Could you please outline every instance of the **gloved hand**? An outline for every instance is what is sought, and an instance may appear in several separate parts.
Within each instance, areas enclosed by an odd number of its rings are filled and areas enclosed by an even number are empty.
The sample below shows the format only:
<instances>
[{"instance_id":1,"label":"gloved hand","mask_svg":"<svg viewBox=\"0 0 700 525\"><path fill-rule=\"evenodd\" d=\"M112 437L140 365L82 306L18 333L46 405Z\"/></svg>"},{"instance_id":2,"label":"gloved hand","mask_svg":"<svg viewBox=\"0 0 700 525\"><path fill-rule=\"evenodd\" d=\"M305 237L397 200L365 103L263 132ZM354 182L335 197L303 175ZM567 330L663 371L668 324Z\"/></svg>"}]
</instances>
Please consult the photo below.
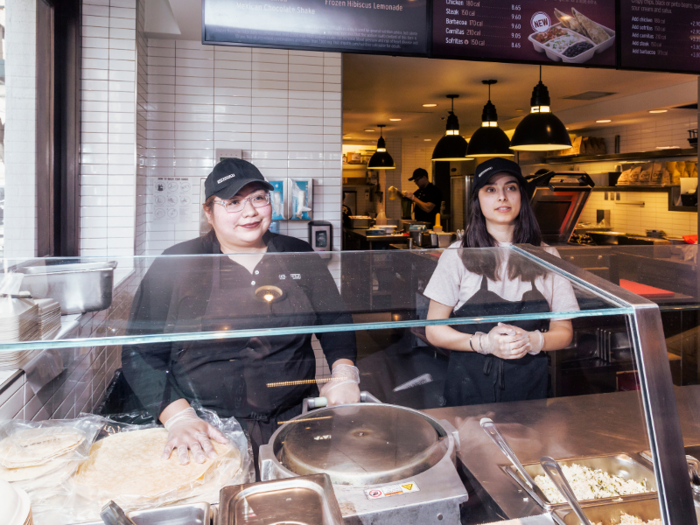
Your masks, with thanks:
<instances>
[{"instance_id":1,"label":"gloved hand","mask_svg":"<svg viewBox=\"0 0 700 525\"><path fill-rule=\"evenodd\" d=\"M479 336L479 345L480 353L487 354L492 354L502 359L518 359L524 356L531 348L530 339L525 331L518 332L515 327L500 323L489 332L490 333Z\"/></svg>"},{"instance_id":2,"label":"gloved hand","mask_svg":"<svg viewBox=\"0 0 700 525\"><path fill-rule=\"evenodd\" d=\"M331 382L327 382L320 390L320 395L327 398L329 405L336 405L354 403L360 402L360 393L359 384L360 380L358 368L354 366L345 364L340 364L333 367Z\"/></svg>"},{"instance_id":3,"label":"gloved hand","mask_svg":"<svg viewBox=\"0 0 700 525\"><path fill-rule=\"evenodd\" d=\"M544 334L539 330L530 332L526 332L528 336L530 343L531 349L527 352L532 355L536 355L542 351L545 343Z\"/></svg>"},{"instance_id":4,"label":"gloved hand","mask_svg":"<svg viewBox=\"0 0 700 525\"><path fill-rule=\"evenodd\" d=\"M217 429L198 417L194 409L190 407L175 414L163 424L168 431L168 440L161 459L167 460L176 448L181 465L189 464L189 458L188 449L192 452L193 457L197 463L203 463L206 459L205 453L213 460L217 455L211 442L211 438L222 444L227 444L227 438Z\"/></svg>"}]
</instances>

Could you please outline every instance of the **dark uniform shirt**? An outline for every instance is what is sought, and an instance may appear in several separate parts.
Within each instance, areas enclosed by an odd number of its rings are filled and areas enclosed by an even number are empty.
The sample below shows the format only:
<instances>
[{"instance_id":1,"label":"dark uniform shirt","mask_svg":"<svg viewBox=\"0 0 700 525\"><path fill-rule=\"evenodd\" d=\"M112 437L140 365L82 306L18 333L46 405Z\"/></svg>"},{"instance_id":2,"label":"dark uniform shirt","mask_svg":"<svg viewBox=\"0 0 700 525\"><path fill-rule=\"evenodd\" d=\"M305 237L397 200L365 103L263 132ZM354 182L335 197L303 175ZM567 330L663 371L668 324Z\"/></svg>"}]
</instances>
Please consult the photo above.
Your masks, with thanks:
<instances>
[{"instance_id":1,"label":"dark uniform shirt","mask_svg":"<svg viewBox=\"0 0 700 525\"><path fill-rule=\"evenodd\" d=\"M415 220L424 222L428 222L434 225L436 215L440 210L440 206L442 202L442 195L440 190L430 182L426 187L418 190L414 192L415 197L421 201L427 203L432 203L436 205L431 212L424 212L416 203L414 206Z\"/></svg>"},{"instance_id":2,"label":"dark uniform shirt","mask_svg":"<svg viewBox=\"0 0 700 525\"><path fill-rule=\"evenodd\" d=\"M323 260L311 252L311 247L305 241L268 232L263 238L269 248L251 274L246 268L224 256L206 257L205 254L222 254L214 233L176 245L165 251L163 255L195 255L195 257L160 257L153 262L135 295L127 329L129 335L226 331L230 335L233 331L352 323L334 281ZM123 374L139 400L155 418L173 401L183 398L215 411L222 417L234 417L267 422L301 403L303 398L317 395L318 389L312 380L307 384L270 387L266 384L315 379L316 362L311 344L311 333L131 345L123 347ZM342 358L356 360L355 336L353 332L317 334L329 365ZM254 291L264 285L277 287L284 292L280 300L270 304L255 298Z\"/></svg>"}]
</instances>

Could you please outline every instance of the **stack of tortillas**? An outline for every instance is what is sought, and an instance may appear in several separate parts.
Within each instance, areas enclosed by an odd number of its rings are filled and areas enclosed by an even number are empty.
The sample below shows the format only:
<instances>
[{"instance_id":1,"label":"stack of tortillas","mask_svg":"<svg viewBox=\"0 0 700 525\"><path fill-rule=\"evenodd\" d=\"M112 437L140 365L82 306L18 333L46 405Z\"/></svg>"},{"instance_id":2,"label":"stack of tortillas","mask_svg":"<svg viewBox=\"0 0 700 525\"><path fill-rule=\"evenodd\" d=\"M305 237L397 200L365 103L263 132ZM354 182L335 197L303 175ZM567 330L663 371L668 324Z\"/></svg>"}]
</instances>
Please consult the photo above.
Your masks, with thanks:
<instances>
[{"instance_id":1,"label":"stack of tortillas","mask_svg":"<svg viewBox=\"0 0 700 525\"><path fill-rule=\"evenodd\" d=\"M229 472L228 479L241 468L240 454L236 447L213 442L217 455L214 460L207 458L204 463L197 463L191 456L188 465L181 465L176 451L166 461L161 458L168 436L168 431L160 427L151 429L122 432L108 437L94 444L86 462L82 464L73 480L83 492L103 502L111 499L127 509L131 510L157 502L161 504L183 500L197 493L214 478L218 478L223 471Z\"/></svg>"},{"instance_id":2,"label":"stack of tortillas","mask_svg":"<svg viewBox=\"0 0 700 525\"><path fill-rule=\"evenodd\" d=\"M79 430L67 427L54 427L50 428L30 428L18 430L0 442L0 479L11 482L27 482L41 477L55 471L59 477L69 475L75 467L73 461L73 453L86 439L85 434Z\"/></svg>"}]
</instances>

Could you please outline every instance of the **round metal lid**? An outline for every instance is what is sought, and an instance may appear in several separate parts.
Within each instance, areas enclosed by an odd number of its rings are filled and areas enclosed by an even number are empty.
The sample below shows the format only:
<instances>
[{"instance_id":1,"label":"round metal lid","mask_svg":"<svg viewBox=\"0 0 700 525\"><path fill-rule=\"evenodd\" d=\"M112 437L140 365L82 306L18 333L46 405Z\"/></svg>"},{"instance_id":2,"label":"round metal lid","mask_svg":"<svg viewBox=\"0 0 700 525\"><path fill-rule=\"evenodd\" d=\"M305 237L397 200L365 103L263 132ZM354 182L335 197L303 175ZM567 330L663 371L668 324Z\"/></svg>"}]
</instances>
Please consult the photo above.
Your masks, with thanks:
<instances>
[{"instance_id":1,"label":"round metal lid","mask_svg":"<svg viewBox=\"0 0 700 525\"><path fill-rule=\"evenodd\" d=\"M354 404L326 408L314 411L289 422L281 429L273 444L275 455L282 465L298 475L327 473L334 484L365 485L401 480L427 470L439 462L447 452L448 442L445 431L432 419L416 411L392 405L374 404Z\"/></svg>"}]
</instances>

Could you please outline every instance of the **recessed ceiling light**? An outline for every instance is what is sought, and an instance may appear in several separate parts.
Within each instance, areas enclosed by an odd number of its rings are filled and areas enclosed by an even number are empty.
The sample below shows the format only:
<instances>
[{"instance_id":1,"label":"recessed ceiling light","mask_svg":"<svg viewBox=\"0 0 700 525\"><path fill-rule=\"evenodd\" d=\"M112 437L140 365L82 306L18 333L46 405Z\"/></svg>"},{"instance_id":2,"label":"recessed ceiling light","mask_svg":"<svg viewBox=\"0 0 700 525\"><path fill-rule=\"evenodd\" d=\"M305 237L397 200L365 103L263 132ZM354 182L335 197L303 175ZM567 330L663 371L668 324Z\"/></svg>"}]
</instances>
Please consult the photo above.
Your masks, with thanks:
<instances>
[{"instance_id":1,"label":"recessed ceiling light","mask_svg":"<svg viewBox=\"0 0 700 525\"><path fill-rule=\"evenodd\" d=\"M389 120L393 122L397 122L403 120L400 118L390 118Z\"/></svg>"},{"instance_id":2,"label":"recessed ceiling light","mask_svg":"<svg viewBox=\"0 0 700 525\"><path fill-rule=\"evenodd\" d=\"M660 147L656 147L656 149L661 150L678 149L682 149L678 146L662 146Z\"/></svg>"},{"instance_id":3,"label":"recessed ceiling light","mask_svg":"<svg viewBox=\"0 0 700 525\"><path fill-rule=\"evenodd\" d=\"M423 104L423 107L435 107L438 105L433 103L429 103L427 104Z\"/></svg>"},{"instance_id":4,"label":"recessed ceiling light","mask_svg":"<svg viewBox=\"0 0 700 525\"><path fill-rule=\"evenodd\" d=\"M423 140L425 141L428 142L426 141L430 141L433 139L427 138Z\"/></svg>"},{"instance_id":5,"label":"recessed ceiling light","mask_svg":"<svg viewBox=\"0 0 700 525\"><path fill-rule=\"evenodd\" d=\"M650 110L649 113L652 114L657 114L669 112L668 111L667 109L662 109L660 110Z\"/></svg>"},{"instance_id":6,"label":"recessed ceiling light","mask_svg":"<svg viewBox=\"0 0 700 525\"><path fill-rule=\"evenodd\" d=\"M596 120L596 123L609 123L613 121L610 119L602 119L600 120Z\"/></svg>"},{"instance_id":7,"label":"recessed ceiling light","mask_svg":"<svg viewBox=\"0 0 700 525\"><path fill-rule=\"evenodd\" d=\"M376 130L372 129L366 129L363 131L368 132L373 132Z\"/></svg>"}]
</instances>

